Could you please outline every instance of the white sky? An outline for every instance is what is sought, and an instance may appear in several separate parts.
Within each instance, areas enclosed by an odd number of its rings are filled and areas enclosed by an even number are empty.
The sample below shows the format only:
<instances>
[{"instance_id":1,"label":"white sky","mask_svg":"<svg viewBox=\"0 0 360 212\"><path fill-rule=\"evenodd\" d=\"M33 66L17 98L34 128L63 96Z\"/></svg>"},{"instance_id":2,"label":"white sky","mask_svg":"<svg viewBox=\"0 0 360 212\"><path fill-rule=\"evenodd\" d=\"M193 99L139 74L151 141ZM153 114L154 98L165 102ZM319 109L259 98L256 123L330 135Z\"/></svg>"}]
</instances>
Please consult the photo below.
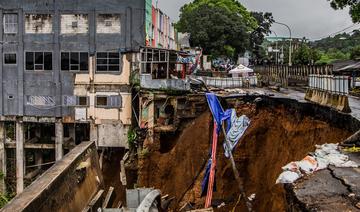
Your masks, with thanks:
<instances>
[{"instance_id":1,"label":"white sky","mask_svg":"<svg viewBox=\"0 0 360 212\"><path fill-rule=\"evenodd\" d=\"M288 24L292 31L293 37L306 37L312 39L316 39L324 37L344 29L345 28L353 25L347 9L336 11L331 8L327 0L239 0L250 11L255 11L272 12L276 21ZM191 1L192 0L158 0L158 6L174 20L178 20L179 10L182 5ZM285 37L289 36L288 29L282 26L274 24L272 29L278 36ZM360 24L358 24L345 31L350 32L354 29L360 29Z\"/></svg>"}]
</instances>

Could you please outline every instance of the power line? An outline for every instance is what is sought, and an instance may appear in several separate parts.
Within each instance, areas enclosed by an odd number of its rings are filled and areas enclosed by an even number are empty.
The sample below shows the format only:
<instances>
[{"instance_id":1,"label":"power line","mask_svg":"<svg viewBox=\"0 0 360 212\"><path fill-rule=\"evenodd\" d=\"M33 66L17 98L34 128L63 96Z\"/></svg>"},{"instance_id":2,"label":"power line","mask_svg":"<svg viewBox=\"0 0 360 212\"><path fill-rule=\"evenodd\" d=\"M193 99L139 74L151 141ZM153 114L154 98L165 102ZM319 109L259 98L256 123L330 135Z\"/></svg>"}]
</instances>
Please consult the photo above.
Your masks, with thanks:
<instances>
[{"instance_id":1,"label":"power line","mask_svg":"<svg viewBox=\"0 0 360 212\"><path fill-rule=\"evenodd\" d=\"M352 25L345 28L341 30L330 34L325 36L319 37L312 40L321 40L321 39L337 35L338 34L344 32L349 29L353 28L355 26L359 24L357 23L353 24ZM355 30L357 29L352 29Z\"/></svg>"}]
</instances>

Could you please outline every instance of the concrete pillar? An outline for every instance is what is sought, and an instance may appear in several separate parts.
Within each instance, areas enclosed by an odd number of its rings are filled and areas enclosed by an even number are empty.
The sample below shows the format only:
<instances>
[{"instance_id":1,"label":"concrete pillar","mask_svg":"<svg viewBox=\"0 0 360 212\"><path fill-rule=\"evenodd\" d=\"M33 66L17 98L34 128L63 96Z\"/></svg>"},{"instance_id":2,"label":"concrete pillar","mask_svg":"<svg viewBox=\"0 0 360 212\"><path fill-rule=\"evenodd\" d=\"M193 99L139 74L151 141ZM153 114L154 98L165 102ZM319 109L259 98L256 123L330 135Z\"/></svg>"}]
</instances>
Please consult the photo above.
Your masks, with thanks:
<instances>
[{"instance_id":1,"label":"concrete pillar","mask_svg":"<svg viewBox=\"0 0 360 212\"><path fill-rule=\"evenodd\" d=\"M0 179L0 193L5 194L6 192L5 178L6 176L6 152L5 145L6 137L5 128L5 124L4 122L0 122L0 170L2 174L2 176Z\"/></svg>"},{"instance_id":2,"label":"concrete pillar","mask_svg":"<svg viewBox=\"0 0 360 212\"><path fill-rule=\"evenodd\" d=\"M60 119L56 121L55 126L55 155L56 161L58 161L62 159L63 155L63 145L64 135L63 128L63 124L61 119Z\"/></svg>"},{"instance_id":3,"label":"concrete pillar","mask_svg":"<svg viewBox=\"0 0 360 212\"><path fill-rule=\"evenodd\" d=\"M42 167L41 165L39 164L43 164L43 155L41 151L39 150L38 150L34 152L35 160L35 164L38 165L39 165L41 166L38 166L38 169L41 169Z\"/></svg>"},{"instance_id":4,"label":"concrete pillar","mask_svg":"<svg viewBox=\"0 0 360 212\"><path fill-rule=\"evenodd\" d=\"M19 194L23 191L24 187L24 176L25 172L24 163L24 125L22 121L18 120L16 122L16 180L16 193Z\"/></svg>"},{"instance_id":5,"label":"concrete pillar","mask_svg":"<svg viewBox=\"0 0 360 212\"><path fill-rule=\"evenodd\" d=\"M96 145L98 145L98 136L97 125L96 125L93 123L91 123L90 126L90 140L91 142L95 141Z\"/></svg>"},{"instance_id":6,"label":"concrete pillar","mask_svg":"<svg viewBox=\"0 0 360 212\"><path fill-rule=\"evenodd\" d=\"M70 126L69 124L69 137L73 139L75 145L76 141L76 137L75 124L71 124Z\"/></svg>"}]
</instances>

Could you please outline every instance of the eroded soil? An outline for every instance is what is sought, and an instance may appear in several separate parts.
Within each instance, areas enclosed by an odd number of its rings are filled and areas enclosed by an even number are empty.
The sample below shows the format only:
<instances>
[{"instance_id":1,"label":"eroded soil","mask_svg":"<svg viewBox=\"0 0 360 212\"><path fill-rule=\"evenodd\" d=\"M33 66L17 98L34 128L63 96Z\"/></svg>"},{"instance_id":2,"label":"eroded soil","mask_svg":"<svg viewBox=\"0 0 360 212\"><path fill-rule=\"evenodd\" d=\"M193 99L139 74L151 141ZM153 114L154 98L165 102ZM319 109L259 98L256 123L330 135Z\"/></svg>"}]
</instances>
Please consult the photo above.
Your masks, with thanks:
<instances>
[{"instance_id":1,"label":"eroded soil","mask_svg":"<svg viewBox=\"0 0 360 212\"><path fill-rule=\"evenodd\" d=\"M274 184L281 171L281 167L291 161L300 160L315 149L315 144L332 143L340 142L351 134L348 131L333 127L324 122L299 114L295 111L290 111L281 106L274 108L262 108L255 112L254 105L246 105L243 110L251 119L251 125L234 151L234 157L245 187L247 195L255 193L254 211L284 211L286 207L285 191L282 186ZM201 197L201 182L203 178L205 166L208 159L211 136L211 125L212 119L210 113L206 112L196 119L186 124L181 132L172 136L161 136L161 148L155 150L149 147L150 151L139 159L138 187L154 187L160 189L163 195L168 194L176 199L171 203L171 209L176 211L186 203L192 203L196 209L204 206L205 197ZM241 200L237 205L239 193L229 160L225 158L222 146L222 138L219 138L217 155L216 190L213 197L213 204L219 204L225 201L225 206L215 210L220 211L232 211L235 206L235 211L243 211L244 206Z\"/></svg>"}]
</instances>

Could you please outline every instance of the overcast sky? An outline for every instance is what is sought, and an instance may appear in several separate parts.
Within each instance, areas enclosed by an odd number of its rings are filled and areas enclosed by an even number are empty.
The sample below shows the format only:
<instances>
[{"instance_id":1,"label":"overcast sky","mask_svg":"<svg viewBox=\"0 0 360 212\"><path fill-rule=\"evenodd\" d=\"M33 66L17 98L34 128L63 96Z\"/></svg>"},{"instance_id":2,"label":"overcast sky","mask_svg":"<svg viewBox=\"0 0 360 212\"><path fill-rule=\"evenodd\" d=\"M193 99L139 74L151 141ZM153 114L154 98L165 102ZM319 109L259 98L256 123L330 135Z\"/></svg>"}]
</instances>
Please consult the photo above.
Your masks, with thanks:
<instances>
[{"instance_id":1,"label":"overcast sky","mask_svg":"<svg viewBox=\"0 0 360 212\"><path fill-rule=\"evenodd\" d=\"M316 39L321 38L344 29L345 28L353 25L347 9L336 11L331 8L327 0L240 0L241 3L251 11L263 11L272 12L276 21L285 23L291 27L293 37L306 37L312 39ZM158 5L162 10L175 20L178 20L179 10L182 5L191 1L192 0L159 0ZM274 24L272 29L278 36L287 37L290 35L286 27ZM349 32L353 29L360 29L360 23L347 30L345 31Z\"/></svg>"}]
</instances>

